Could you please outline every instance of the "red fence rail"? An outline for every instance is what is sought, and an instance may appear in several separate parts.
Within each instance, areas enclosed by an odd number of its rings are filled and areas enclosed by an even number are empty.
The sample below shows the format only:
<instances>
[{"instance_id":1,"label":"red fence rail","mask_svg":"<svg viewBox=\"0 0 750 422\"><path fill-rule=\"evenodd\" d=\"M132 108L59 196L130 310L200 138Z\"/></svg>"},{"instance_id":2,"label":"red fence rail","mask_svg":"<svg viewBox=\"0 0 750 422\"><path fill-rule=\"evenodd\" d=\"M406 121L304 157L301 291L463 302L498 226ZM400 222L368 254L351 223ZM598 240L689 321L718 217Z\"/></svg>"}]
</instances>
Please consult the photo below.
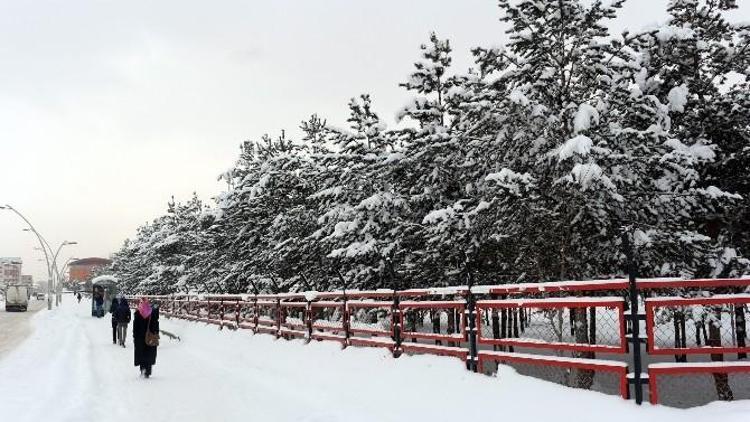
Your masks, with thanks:
<instances>
[{"instance_id":1,"label":"red fence rail","mask_svg":"<svg viewBox=\"0 0 750 422\"><path fill-rule=\"evenodd\" d=\"M307 341L335 341L344 346L384 347L392 351L395 358L403 353L451 356L467 361L467 368L484 370L487 362L571 371L588 371L592 374L608 374L615 379L604 389L627 398L633 379L644 379L652 403L659 403L659 382L681 374L750 374L750 364L744 360L748 353L745 314L750 303L750 295L741 291L750 286L750 277L731 279L637 279L631 291L627 279L602 280L401 290L310 292L302 294L258 295L195 295L149 296L162 305L164 316L215 324L221 328L246 329L289 339L295 338ZM649 376L638 377L628 373L630 366L636 364L634 350L644 341ZM635 338L629 331L645 324L645 338ZM632 313L629 304L644 305L645 313ZM750 377L744 377L740 388L750 392ZM716 384L718 389L732 387L725 382Z\"/></svg>"}]
</instances>

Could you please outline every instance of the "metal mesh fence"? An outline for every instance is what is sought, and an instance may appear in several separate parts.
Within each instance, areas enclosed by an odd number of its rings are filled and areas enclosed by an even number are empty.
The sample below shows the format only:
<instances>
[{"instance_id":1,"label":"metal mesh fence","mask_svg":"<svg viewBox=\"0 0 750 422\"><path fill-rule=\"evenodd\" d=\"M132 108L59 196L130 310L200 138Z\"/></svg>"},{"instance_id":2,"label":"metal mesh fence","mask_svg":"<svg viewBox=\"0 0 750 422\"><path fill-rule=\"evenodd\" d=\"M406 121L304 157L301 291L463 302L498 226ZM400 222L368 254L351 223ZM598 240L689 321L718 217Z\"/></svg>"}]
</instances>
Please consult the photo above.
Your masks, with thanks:
<instances>
[{"instance_id":1,"label":"metal mesh fence","mask_svg":"<svg viewBox=\"0 0 750 422\"><path fill-rule=\"evenodd\" d=\"M298 306L282 306L281 311L282 325L289 327L296 328L304 328L306 324L305 318L306 308Z\"/></svg>"},{"instance_id":2,"label":"metal mesh fence","mask_svg":"<svg viewBox=\"0 0 750 422\"><path fill-rule=\"evenodd\" d=\"M717 400L745 400L750 399L750 372L722 374L699 373L672 375L661 375L655 377L659 403L664 405L681 408L686 408L704 405Z\"/></svg>"},{"instance_id":3,"label":"metal mesh fence","mask_svg":"<svg viewBox=\"0 0 750 422\"><path fill-rule=\"evenodd\" d=\"M326 307L314 306L311 310L311 315L313 326L314 328L327 329L337 329L335 328L343 329L344 321L344 313L342 307Z\"/></svg>"},{"instance_id":4,"label":"metal mesh fence","mask_svg":"<svg viewBox=\"0 0 750 422\"><path fill-rule=\"evenodd\" d=\"M719 305L661 306L654 307L653 326L653 348L658 349L693 349L709 347L738 348L746 348L748 344L746 332L746 326L747 304L724 304Z\"/></svg>"},{"instance_id":5,"label":"metal mesh fence","mask_svg":"<svg viewBox=\"0 0 750 422\"><path fill-rule=\"evenodd\" d=\"M252 322L254 315L254 309L253 305L245 302L241 302L239 312L240 323L248 323Z\"/></svg>"},{"instance_id":6,"label":"metal mesh fence","mask_svg":"<svg viewBox=\"0 0 750 422\"><path fill-rule=\"evenodd\" d=\"M359 330L391 332L392 320L392 312L388 304L383 307L371 308L373 307L363 308L352 308L350 311L350 326L353 331Z\"/></svg>"},{"instance_id":7,"label":"metal mesh fence","mask_svg":"<svg viewBox=\"0 0 750 422\"><path fill-rule=\"evenodd\" d=\"M505 365L511 367L521 375L527 376L569 387L578 388L599 392L612 395L621 395L620 385L621 381L619 374L612 372L570 368L540 364L512 362L499 363L495 362L484 362L484 372L487 374L495 373L499 365Z\"/></svg>"},{"instance_id":8,"label":"metal mesh fence","mask_svg":"<svg viewBox=\"0 0 750 422\"><path fill-rule=\"evenodd\" d=\"M275 325L278 318L278 312L277 308L275 304L258 304L256 309L258 321L258 325L269 326Z\"/></svg>"},{"instance_id":9,"label":"metal mesh fence","mask_svg":"<svg viewBox=\"0 0 750 422\"><path fill-rule=\"evenodd\" d=\"M437 308L407 308L403 310L403 328L402 337L406 340L431 342L439 345L446 344L451 346L464 340L464 327L463 308Z\"/></svg>"},{"instance_id":10,"label":"metal mesh fence","mask_svg":"<svg viewBox=\"0 0 750 422\"><path fill-rule=\"evenodd\" d=\"M621 321L622 316L617 308L597 307L545 308L480 308L480 340L490 343L495 339L516 339L528 341L532 347L534 343L561 343L585 345L601 345L617 347L622 345Z\"/></svg>"}]
</instances>

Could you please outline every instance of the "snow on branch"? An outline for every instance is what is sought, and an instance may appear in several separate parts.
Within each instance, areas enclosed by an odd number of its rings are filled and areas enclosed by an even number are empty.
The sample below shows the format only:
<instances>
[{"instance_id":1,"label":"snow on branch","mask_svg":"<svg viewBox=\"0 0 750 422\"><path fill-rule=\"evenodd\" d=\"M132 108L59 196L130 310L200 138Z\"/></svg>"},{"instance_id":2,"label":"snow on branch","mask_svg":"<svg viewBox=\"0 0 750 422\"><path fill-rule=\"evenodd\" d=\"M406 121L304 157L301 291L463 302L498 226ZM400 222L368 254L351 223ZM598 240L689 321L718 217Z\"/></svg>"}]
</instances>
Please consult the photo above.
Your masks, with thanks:
<instances>
[{"instance_id":1,"label":"snow on branch","mask_svg":"<svg viewBox=\"0 0 750 422\"><path fill-rule=\"evenodd\" d=\"M516 194L520 194L521 188L528 189L534 186L535 179L528 173L518 173L507 168L503 168L498 172L489 174L485 177L485 181L494 181L497 185L506 189Z\"/></svg>"},{"instance_id":2,"label":"snow on branch","mask_svg":"<svg viewBox=\"0 0 750 422\"><path fill-rule=\"evenodd\" d=\"M588 137L584 135L578 135L568 140L555 151L559 161L562 161L577 155L584 157L588 155L593 145L593 141Z\"/></svg>"}]
</instances>

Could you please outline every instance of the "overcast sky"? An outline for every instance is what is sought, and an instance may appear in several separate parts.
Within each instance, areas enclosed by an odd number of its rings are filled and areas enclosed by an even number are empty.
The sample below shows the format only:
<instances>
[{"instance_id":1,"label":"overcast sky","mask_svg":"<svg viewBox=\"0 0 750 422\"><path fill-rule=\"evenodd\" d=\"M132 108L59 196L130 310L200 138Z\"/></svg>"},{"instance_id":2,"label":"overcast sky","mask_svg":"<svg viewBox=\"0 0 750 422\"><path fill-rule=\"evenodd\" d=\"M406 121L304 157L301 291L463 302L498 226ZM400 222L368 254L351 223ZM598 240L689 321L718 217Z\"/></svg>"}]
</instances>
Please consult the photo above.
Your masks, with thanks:
<instances>
[{"instance_id":1,"label":"overcast sky","mask_svg":"<svg viewBox=\"0 0 750 422\"><path fill-rule=\"evenodd\" d=\"M163 213L171 195L182 201L195 192L208 200L222 188L215 178L235 161L240 142L285 128L291 130L315 111L335 125L344 125L349 97L371 92L377 110L388 122L409 96L397 86L411 70L420 45L432 29L453 42L456 68L468 68L468 51L471 46L502 44L504 37L495 0L323 0L225 1L171 0L148 1L0 0L0 204L8 203L21 210L54 246L67 239L80 242L61 254L60 262L70 257L109 256L141 224ZM21 256L26 270L38 280L46 279L46 268L30 234L22 232L23 223L8 211L0 211L0 256ZM631 0L614 28L639 28L664 20L665 0ZM747 3L740 14L750 20Z\"/></svg>"}]
</instances>

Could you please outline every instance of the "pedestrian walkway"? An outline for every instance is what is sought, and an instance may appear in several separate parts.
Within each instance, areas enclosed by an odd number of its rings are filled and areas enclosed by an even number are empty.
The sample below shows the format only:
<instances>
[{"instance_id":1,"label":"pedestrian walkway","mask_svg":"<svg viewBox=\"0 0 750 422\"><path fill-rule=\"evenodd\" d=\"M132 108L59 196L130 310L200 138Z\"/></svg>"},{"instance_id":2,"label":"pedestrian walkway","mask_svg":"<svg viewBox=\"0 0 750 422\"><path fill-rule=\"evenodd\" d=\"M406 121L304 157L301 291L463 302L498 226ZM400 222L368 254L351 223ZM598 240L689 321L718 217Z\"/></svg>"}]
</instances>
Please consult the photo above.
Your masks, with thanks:
<instances>
[{"instance_id":1,"label":"pedestrian walkway","mask_svg":"<svg viewBox=\"0 0 750 422\"><path fill-rule=\"evenodd\" d=\"M34 331L28 340L0 361L0 413L2 420L23 421L182 421L235 421L246 420L283 421L478 421L505 420L512 414L529 420L620 421L638 420L683 421L713 419L725 421L745 420L750 403L720 403L686 411L647 405L639 408L634 403L594 392L575 390L521 376L504 367L496 378L466 372L461 361L430 356L392 358L387 350L350 348L342 351L336 344L291 342L244 331L218 331L215 326L162 318L162 328L181 336L180 342L163 337L152 379L141 379L132 363L132 338L125 349L112 344L110 318L91 318L90 303L65 302L58 310L38 313L33 320Z\"/></svg>"}]
</instances>

